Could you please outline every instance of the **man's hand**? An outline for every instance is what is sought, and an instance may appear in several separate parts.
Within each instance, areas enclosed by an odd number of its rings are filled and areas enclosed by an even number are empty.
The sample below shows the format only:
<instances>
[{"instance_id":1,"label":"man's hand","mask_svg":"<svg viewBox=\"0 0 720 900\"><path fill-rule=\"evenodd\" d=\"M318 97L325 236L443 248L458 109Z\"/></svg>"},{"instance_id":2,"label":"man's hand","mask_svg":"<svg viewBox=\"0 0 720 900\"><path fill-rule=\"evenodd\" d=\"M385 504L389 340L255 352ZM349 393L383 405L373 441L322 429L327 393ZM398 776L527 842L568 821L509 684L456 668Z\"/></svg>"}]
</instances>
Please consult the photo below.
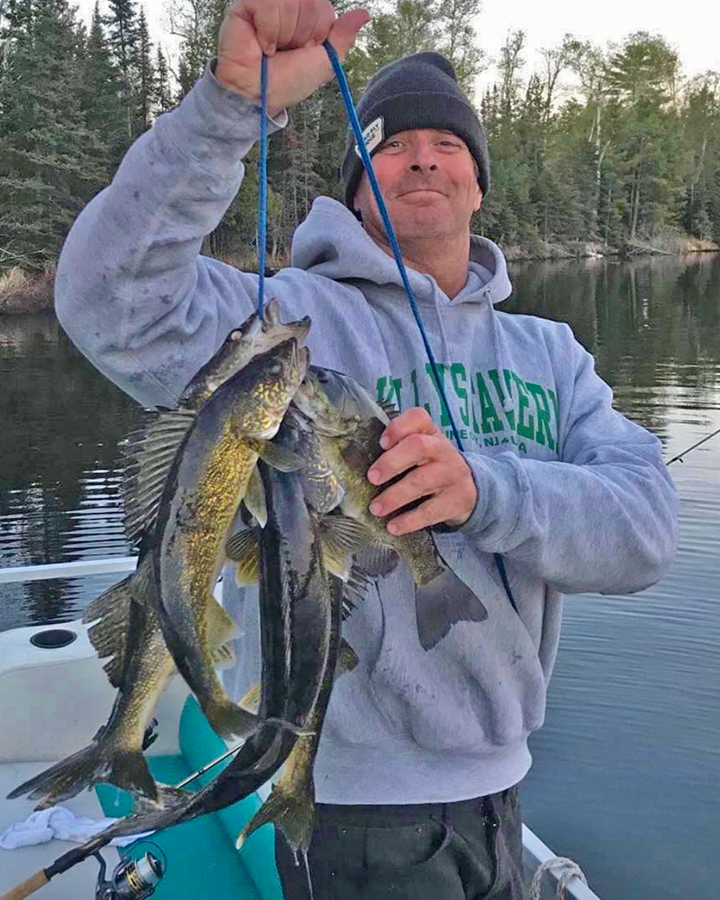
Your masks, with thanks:
<instances>
[{"instance_id":1,"label":"man's hand","mask_svg":"<svg viewBox=\"0 0 720 900\"><path fill-rule=\"evenodd\" d=\"M370 505L370 512L383 517L421 497L428 498L413 510L393 518L388 524L388 530L394 534L403 534L441 523L456 527L464 524L473 512L477 499L477 492L470 467L452 442L445 437L423 408L416 407L407 410L390 422L379 441L384 452L368 471L367 476L371 484L379 485L408 470L414 469L380 494Z\"/></svg>"},{"instance_id":2,"label":"man's hand","mask_svg":"<svg viewBox=\"0 0 720 900\"><path fill-rule=\"evenodd\" d=\"M328 38L342 60L354 43L359 30L371 17L365 9L350 10L337 18L330 0L237 0L229 8L220 28L215 76L225 87L256 101L260 99L260 64L263 53L268 56L268 108L271 115L308 97L334 74L323 43Z\"/></svg>"}]
</instances>

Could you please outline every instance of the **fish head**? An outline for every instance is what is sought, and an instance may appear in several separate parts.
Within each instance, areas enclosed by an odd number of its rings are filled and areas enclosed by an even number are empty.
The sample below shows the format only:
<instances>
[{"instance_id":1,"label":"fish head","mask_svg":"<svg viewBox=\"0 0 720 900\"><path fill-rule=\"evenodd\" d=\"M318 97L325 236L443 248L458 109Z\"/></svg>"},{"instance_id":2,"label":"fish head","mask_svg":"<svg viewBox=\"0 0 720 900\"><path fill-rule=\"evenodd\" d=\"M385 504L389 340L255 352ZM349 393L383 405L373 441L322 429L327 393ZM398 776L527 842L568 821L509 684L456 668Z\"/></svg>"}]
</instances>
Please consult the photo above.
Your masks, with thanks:
<instances>
[{"instance_id":1,"label":"fish head","mask_svg":"<svg viewBox=\"0 0 720 900\"><path fill-rule=\"evenodd\" d=\"M322 376L324 370L313 367L307 374L295 395L294 402L300 411L309 419L320 434L334 436L350 433L356 428L359 420L353 418L347 419L343 416L342 412L331 400L325 391Z\"/></svg>"},{"instance_id":2,"label":"fish head","mask_svg":"<svg viewBox=\"0 0 720 900\"><path fill-rule=\"evenodd\" d=\"M388 417L358 381L335 370L312 366L295 399L296 405L310 418L321 433L328 435L348 434L355 430L360 423L376 418L387 425Z\"/></svg>"},{"instance_id":3,"label":"fish head","mask_svg":"<svg viewBox=\"0 0 720 900\"><path fill-rule=\"evenodd\" d=\"M291 337L262 354L253 358L243 371L237 385L238 393L234 418L236 427L246 435L268 440L275 436L290 403L305 375L309 364L309 350L300 346L295 338Z\"/></svg>"},{"instance_id":4,"label":"fish head","mask_svg":"<svg viewBox=\"0 0 720 900\"><path fill-rule=\"evenodd\" d=\"M279 303L274 298L265 305L262 318L255 311L241 324L230 331L222 345L209 361L204 365L192 380L182 396L181 405L196 408L222 385L242 369L255 357L292 338L301 343L308 334L311 323L310 317L306 316L301 319L284 323L279 320Z\"/></svg>"}]
</instances>

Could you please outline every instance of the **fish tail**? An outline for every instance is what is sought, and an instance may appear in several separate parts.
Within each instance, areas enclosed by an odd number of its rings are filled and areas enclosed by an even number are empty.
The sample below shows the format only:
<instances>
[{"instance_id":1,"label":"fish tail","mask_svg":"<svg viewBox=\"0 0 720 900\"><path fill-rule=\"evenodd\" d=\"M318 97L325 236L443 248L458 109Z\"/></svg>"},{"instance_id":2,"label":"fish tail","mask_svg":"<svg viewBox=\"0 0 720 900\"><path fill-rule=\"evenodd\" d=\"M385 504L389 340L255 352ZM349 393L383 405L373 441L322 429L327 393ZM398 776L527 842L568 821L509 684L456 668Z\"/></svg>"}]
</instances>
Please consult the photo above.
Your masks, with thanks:
<instances>
[{"instance_id":1,"label":"fish tail","mask_svg":"<svg viewBox=\"0 0 720 900\"><path fill-rule=\"evenodd\" d=\"M488 618L487 609L479 599L451 569L445 569L441 574L428 583L416 588L416 611L417 627L420 644L426 651L431 649L448 634L452 626L460 622L481 622Z\"/></svg>"},{"instance_id":2,"label":"fish tail","mask_svg":"<svg viewBox=\"0 0 720 900\"><path fill-rule=\"evenodd\" d=\"M315 811L315 804L311 793L289 793L278 783L264 803L242 830L235 845L239 850L248 837L264 824L271 822L282 832L297 861L299 852L305 858L311 840Z\"/></svg>"},{"instance_id":3,"label":"fish tail","mask_svg":"<svg viewBox=\"0 0 720 900\"><path fill-rule=\"evenodd\" d=\"M213 730L220 736L226 739L239 738L246 738L258 729L261 722L258 716L229 701L223 702L214 701L203 705L203 710Z\"/></svg>"},{"instance_id":4,"label":"fish tail","mask_svg":"<svg viewBox=\"0 0 720 900\"><path fill-rule=\"evenodd\" d=\"M142 754L138 751L110 754L101 742L96 741L40 773L17 787L8 795L8 800L27 795L29 799L42 801L34 808L39 810L48 808L75 796L85 788L89 788L100 782L107 781L135 793L140 793L150 799L157 800L157 788Z\"/></svg>"},{"instance_id":5,"label":"fish tail","mask_svg":"<svg viewBox=\"0 0 720 900\"><path fill-rule=\"evenodd\" d=\"M8 794L8 800L26 795L33 800L41 800L36 809L44 809L75 796L85 788L90 787L105 777L109 771L109 763L100 744L95 742L57 763L20 785Z\"/></svg>"},{"instance_id":6,"label":"fish tail","mask_svg":"<svg viewBox=\"0 0 720 900\"><path fill-rule=\"evenodd\" d=\"M158 787L150 772L145 758L139 749L116 751L110 760L111 770L107 780L114 785L133 794L138 794L154 802L159 802Z\"/></svg>"}]
</instances>

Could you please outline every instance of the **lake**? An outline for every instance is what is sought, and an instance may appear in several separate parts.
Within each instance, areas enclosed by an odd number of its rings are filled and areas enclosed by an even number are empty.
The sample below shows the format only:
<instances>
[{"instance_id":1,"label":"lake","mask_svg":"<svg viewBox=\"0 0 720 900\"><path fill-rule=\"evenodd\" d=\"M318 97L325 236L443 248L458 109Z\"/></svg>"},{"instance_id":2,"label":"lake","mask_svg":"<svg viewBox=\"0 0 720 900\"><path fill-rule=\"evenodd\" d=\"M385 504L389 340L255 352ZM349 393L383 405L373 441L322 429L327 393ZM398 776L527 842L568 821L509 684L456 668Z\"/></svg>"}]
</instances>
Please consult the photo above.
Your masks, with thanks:
<instances>
[{"instance_id":1,"label":"lake","mask_svg":"<svg viewBox=\"0 0 720 900\"><path fill-rule=\"evenodd\" d=\"M681 494L681 537L679 554L665 578L652 588L631 597L583 595L567 599L560 651L550 689L546 726L530 740L535 764L522 789L526 821L558 854L576 859L603 900L716 900L720 881L720 857L714 843L720 832L720 462L720 434L670 468ZM121 523L119 443L137 423L138 406L92 368L67 340L52 315L0 318L0 566L130 554ZM501 308L570 322L579 340L596 356L598 371L614 389L616 407L658 435L669 459L720 426L720 255L512 264L515 295ZM70 621L115 578L99 577L0 586L0 630L31 624Z\"/></svg>"}]
</instances>

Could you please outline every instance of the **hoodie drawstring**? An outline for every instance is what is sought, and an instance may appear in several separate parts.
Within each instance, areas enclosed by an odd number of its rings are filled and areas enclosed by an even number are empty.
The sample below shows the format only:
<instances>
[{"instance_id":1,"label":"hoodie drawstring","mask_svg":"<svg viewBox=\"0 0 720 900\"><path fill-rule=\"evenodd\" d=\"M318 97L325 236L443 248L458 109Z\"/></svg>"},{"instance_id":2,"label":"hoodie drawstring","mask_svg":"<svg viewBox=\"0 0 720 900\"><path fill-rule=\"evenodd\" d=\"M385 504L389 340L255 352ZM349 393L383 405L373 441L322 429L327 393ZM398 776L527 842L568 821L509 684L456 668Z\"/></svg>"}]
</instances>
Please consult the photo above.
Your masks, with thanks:
<instances>
[{"instance_id":1,"label":"hoodie drawstring","mask_svg":"<svg viewBox=\"0 0 720 900\"><path fill-rule=\"evenodd\" d=\"M501 386L502 398L502 408L505 413L511 412L514 407L510 391L506 384L507 393L502 388L502 381L506 367L506 357L504 343L498 318L489 291L485 290L484 295L488 303L489 311L493 350L498 373L499 382Z\"/></svg>"}]
</instances>

